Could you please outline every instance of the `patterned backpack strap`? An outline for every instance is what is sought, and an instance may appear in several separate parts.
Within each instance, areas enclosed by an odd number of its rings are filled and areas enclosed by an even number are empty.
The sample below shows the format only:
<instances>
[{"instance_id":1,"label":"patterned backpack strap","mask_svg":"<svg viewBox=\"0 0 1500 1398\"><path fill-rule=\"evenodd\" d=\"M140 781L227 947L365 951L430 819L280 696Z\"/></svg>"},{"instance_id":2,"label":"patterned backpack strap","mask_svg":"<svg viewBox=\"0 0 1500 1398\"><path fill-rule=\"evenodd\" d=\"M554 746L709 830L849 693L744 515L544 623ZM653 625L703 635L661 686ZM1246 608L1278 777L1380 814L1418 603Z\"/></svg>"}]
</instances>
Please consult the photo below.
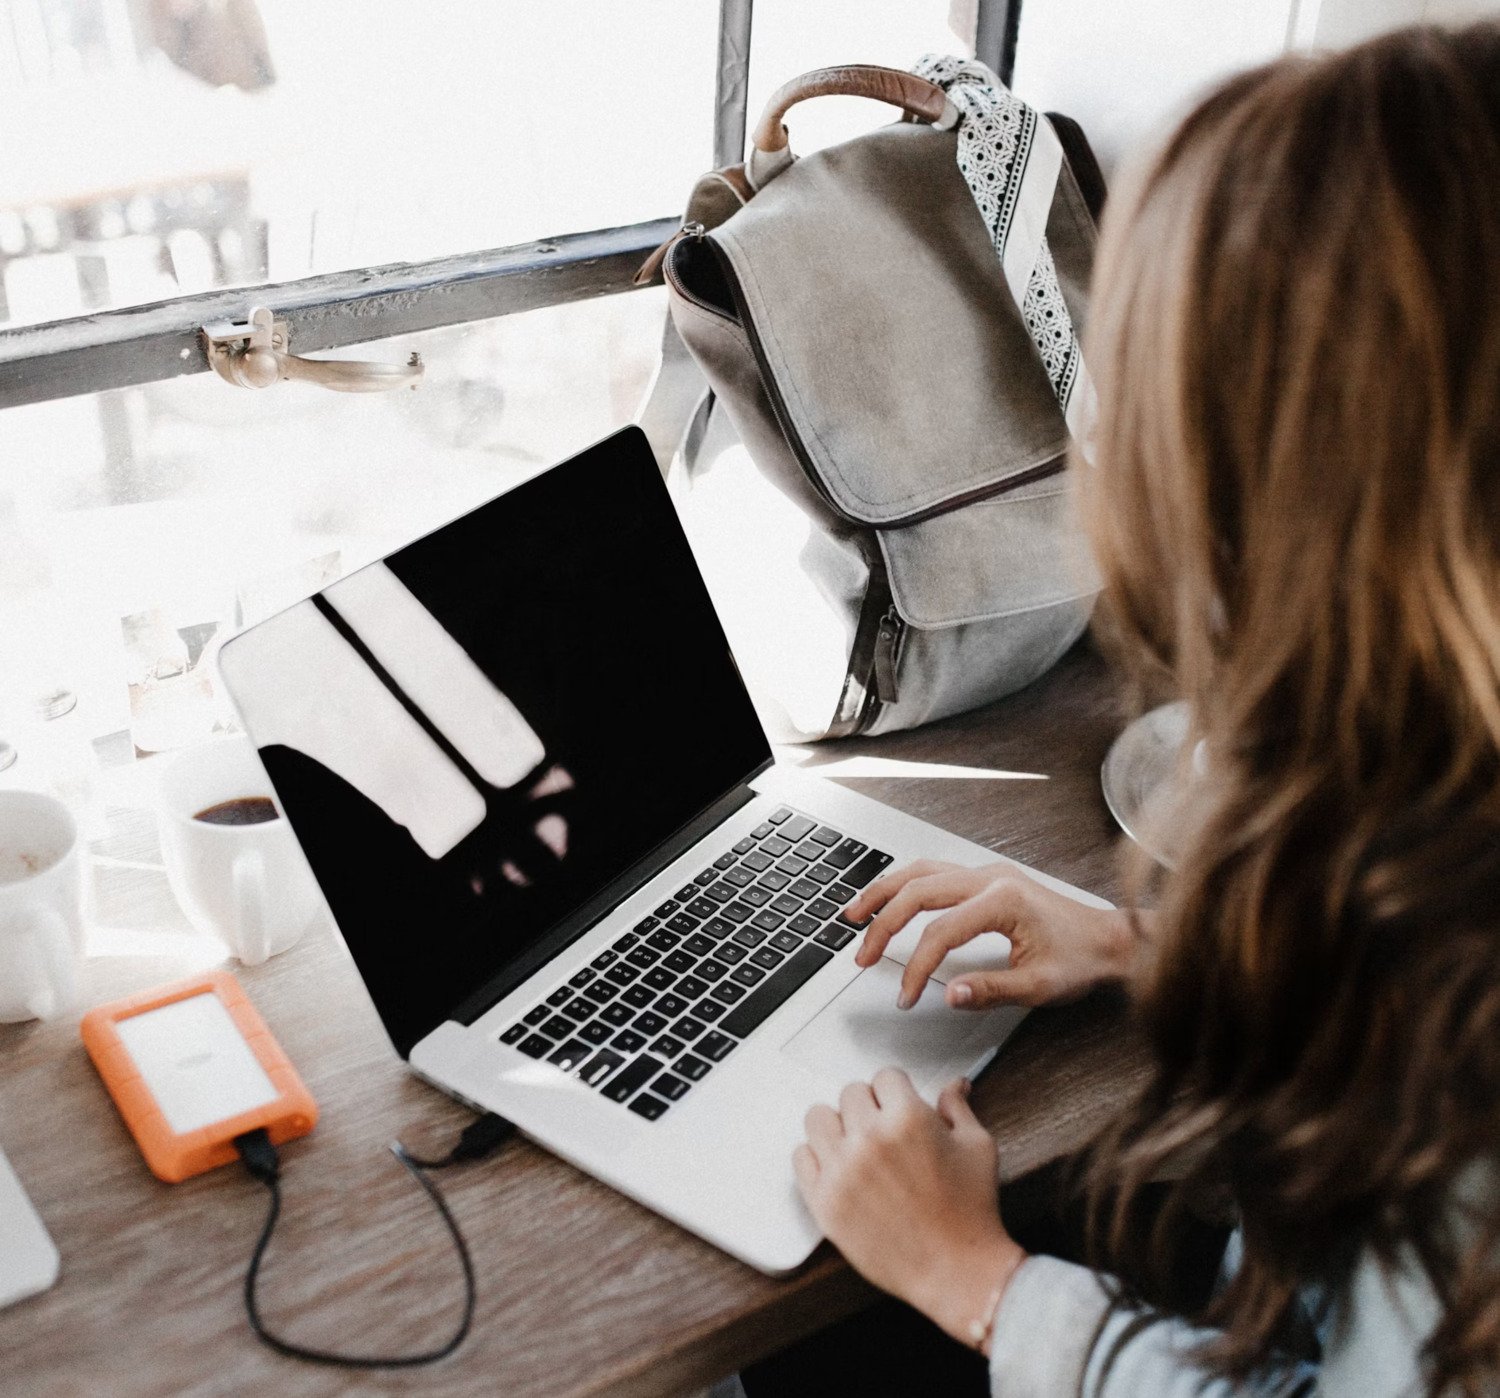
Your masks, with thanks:
<instances>
[{"instance_id":1,"label":"patterned backpack strap","mask_svg":"<svg viewBox=\"0 0 1500 1398\"><path fill-rule=\"evenodd\" d=\"M1089 439L1096 412L1095 394L1075 329L1063 298L1045 231L1064 157L1060 140L1045 117L1013 95L990 69L978 61L928 54L915 67L916 74L942 87L961 115L957 130L957 162L992 239L1009 288L1040 355L1069 430L1085 459L1090 459Z\"/></svg>"}]
</instances>

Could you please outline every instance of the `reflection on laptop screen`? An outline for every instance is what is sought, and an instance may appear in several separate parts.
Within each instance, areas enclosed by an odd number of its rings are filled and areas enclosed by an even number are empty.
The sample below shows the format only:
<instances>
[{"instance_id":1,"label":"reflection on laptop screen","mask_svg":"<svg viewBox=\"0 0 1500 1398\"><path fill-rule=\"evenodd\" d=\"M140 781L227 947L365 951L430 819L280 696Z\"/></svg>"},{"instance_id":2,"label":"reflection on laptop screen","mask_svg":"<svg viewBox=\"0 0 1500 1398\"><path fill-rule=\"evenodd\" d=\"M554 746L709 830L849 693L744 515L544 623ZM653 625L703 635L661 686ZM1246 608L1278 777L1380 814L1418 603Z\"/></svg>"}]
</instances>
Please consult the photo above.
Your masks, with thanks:
<instances>
[{"instance_id":1,"label":"reflection on laptop screen","mask_svg":"<svg viewBox=\"0 0 1500 1398\"><path fill-rule=\"evenodd\" d=\"M395 1046L404 1054L480 988L526 957L552 927L767 761L770 752L643 436L629 429L237 637L224 650L221 669Z\"/></svg>"}]
</instances>

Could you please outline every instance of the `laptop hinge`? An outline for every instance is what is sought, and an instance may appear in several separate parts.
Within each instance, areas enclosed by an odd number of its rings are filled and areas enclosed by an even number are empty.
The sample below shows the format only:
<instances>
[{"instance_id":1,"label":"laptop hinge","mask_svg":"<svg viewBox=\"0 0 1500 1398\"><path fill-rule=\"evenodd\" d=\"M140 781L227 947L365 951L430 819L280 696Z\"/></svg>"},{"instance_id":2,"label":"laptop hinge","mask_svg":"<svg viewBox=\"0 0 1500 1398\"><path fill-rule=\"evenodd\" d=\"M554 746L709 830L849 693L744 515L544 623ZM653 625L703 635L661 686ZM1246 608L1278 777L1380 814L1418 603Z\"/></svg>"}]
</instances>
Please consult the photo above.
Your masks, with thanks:
<instances>
[{"instance_id":1,"label":"laptop hinge","mask_svg":"<svg viewBox=\"0 0 1500 1398\"><path fill-rule=\"evenodd\" d=\"M459 1005L448 1018L464 1025L471 1025L515 988L621 905L691 847L703 839L759 794L746 783L735 787L643 857L570 916L554 926L536 944ZM772 764L769 758L751 777L757 776Z\"/></svg>"}]
</instances>

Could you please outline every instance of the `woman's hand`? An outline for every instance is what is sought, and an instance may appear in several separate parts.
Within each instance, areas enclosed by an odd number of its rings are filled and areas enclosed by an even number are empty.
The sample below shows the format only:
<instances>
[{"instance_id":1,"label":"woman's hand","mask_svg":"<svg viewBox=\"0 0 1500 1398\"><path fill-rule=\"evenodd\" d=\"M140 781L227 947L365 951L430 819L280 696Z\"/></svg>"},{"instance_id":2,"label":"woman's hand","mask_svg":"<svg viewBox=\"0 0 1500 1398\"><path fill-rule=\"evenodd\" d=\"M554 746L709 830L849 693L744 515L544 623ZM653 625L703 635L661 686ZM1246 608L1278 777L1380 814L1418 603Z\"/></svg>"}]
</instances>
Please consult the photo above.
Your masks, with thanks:
<instances>
[{"instance_id":1,"label":"woman's hand","mask_svg":"<svg viewBox=\"0 0 1500 1398\"><path fill-rule=\"evenodd\" d=\"M875 914L855 958L860 966L874 965L892 938L920 911L948 909L926 927L904 971L899 1006L904 1009L916 1003L928 979L951 950L986 932L1002 933L1012 944L1007 967L955 978L945 988L949 1005L980 1010L1003 1004L1035 1006L1078 998L1097 986L1129 979L1139 945L1125 912L1092 908L1042 886L1009 863L975 868L920 860L872 882L843 912L847 920L859 922Z\"/></svg>"},{"instance_id":2,"label":"woman's hand","mask_svg":"<svg viewBox=\"0 0 1500 1398\"><path fill-rule=\"evenodd\" d=\"M851 1084L841 1094L838 1111L821 1104L810 1109L804 1122L808 1140L794 1151L793 1164L802 1195L819 1226L863 1277L914 1306L961 1343L977 1345L984 1339L999 1298L1026 1253L1008 1236L1000 1217L997 1194L997 1148L966 1100L969 1085L961 1080L945 1089L935 1110L920 1099L904 1071L887 1067L870 1082Z\"/></svg>"}]
</instances>

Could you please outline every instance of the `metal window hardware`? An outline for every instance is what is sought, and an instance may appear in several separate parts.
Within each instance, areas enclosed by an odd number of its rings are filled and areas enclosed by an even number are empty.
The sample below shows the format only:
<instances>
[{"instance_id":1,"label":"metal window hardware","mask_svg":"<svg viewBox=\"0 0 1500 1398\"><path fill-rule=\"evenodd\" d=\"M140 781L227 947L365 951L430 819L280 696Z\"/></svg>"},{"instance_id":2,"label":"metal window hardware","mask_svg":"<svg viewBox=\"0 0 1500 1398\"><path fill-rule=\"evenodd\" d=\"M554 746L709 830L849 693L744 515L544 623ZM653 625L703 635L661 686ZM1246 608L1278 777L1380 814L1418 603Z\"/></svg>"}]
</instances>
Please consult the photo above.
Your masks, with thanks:
<instances>
[{"instance_id":1,"label":"metal window hardware","mask_svg":"<svg viewBox=\"0 0 1500 1398\"><path fill-rule=\"evenodd\" d=\"M288 350L290 334L287 322L276 320L269 308L253 308L246 323L218 322L202 326L201 333L211 367L227 382L246 388L264 388L283 380L300 380L343 392L371 392L416 385L425 371L420 356L414 351L406 364L337 360L318 360L292 355Z\"/></svg>"}]
</instances>

